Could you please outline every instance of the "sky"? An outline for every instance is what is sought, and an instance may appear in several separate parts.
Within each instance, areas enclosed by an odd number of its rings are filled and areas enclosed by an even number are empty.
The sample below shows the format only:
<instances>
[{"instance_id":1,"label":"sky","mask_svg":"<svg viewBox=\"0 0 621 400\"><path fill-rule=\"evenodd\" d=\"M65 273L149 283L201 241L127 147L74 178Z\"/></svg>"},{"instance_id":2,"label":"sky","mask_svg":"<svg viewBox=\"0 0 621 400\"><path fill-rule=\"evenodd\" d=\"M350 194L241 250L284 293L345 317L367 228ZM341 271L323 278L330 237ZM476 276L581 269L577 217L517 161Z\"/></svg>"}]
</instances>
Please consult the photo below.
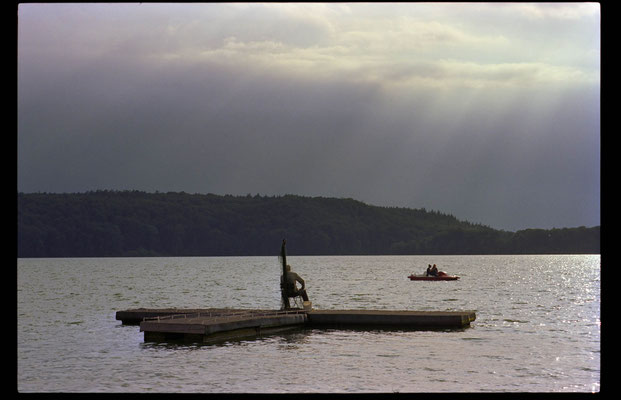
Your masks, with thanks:
<instances>
[{"instance_id":1,"label":"sky","mask_svg":"<svg viewBox=\"0 0 621 400\"><path fill-rule=\"evenodd\" d=\"M273 196L289 194L357 199L368 204L436 210L459 219L508 231L600 225L600 7L598 3L380 3L120 3L18 4L17 79L17 185L20 192L81 192L101 189Z\"/></svg>"}]
</instances>

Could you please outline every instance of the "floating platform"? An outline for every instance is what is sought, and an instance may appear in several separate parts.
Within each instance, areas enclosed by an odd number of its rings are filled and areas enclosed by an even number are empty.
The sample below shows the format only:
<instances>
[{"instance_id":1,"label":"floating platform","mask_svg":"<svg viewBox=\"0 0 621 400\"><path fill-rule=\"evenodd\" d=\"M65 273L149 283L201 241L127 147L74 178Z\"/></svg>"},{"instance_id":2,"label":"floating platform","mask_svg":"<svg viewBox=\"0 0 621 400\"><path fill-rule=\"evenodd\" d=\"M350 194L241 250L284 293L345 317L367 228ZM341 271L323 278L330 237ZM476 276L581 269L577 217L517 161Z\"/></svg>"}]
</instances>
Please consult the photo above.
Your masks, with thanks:
<instances>
[{"instance_id":1,"label":"floating platform","mask_svg":"<svg viewBox=\"0 0 621 400\"><path fill-rule=\"evenodd\" d=\"M116 320L120 320L125 325L139 325L143 320L158 317L175 316L193 314L198 314L209 315L214 317L219 316L224 316L246 312L274 312L271 310L245 310L225 308L192 309L167 308L154 309L138 308L116 312Z\"/></svg>"},{"instance_id":2,"label":"floating platform","mask_svg":"<svg viewBox=\"0 0 621 400\"><path fill-rule=\"evenodd\" d=\"M220 313L203 312L147 318L140 323L140 331L144 332L145 341L156 341L179 340L208 343L251 336L259 336L299 327L304 326L307 320L306 312L300 311L275 311L239 310L228 314Z\"/></svg>"},{"instance_id":3,"label":"floating platform","mask_svg":"<svg viewBox=\"0 0 621 400\"><path fill-rule=\"evenodd\" d=\"M401 311L379 310L314 310L307 313L309 325L314 327L318 326L353 327L382 327L416 329L432 329L461 328L467 326L476 319L476 315L474 311L457 311L453 312L447 311L442 312L436 311Z\"/></svg>"},{"instance_id":4,"label":"floating platform","mask_svg":"<svg viewBox=\"0 0 621 400\"><path fill-rule=\"evenodd\" d=\"M333 327L344 329L358 329L362 328L379 329L456 329L468 327L476 318L475 311L401 311L379 310L290 310L286 311L262 310L210 309L141 309L117 311L115 318L125 324L139 324L146 341L158 341L179 340L195 342L209 343L251 336L259 336L291 329Z\"/></svg>"}]
</instances>

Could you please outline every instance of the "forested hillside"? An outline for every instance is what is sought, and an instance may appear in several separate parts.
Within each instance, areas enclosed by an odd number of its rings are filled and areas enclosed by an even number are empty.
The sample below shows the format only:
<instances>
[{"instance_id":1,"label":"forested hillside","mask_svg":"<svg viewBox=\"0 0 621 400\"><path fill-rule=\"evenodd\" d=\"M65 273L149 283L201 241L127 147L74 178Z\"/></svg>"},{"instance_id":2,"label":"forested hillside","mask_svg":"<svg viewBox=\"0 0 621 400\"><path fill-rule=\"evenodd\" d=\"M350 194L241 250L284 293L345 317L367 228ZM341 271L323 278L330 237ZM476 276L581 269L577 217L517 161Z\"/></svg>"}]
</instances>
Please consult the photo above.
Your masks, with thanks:
<instances>
[{"instance_id":1,"label":"forested hillside","mask_svg":"<svg viewBox=\"0 0 621 400\"><path fill-rule=\"evenodd\" d=\"M18 257L177 256L260 255L277 255L282 238L288 238L288 253L297 255L406 254L510 254L599 253L600 228L529 229L515 232L501 231L477 224L461 221L453 216L423 209L413 209L371 206L355 200L288 195L284 196L227 196L179 193L148 193L137 191L97 191L84 193L57 194L47 193L18 194Z\"/></svg>"}]
</instances>

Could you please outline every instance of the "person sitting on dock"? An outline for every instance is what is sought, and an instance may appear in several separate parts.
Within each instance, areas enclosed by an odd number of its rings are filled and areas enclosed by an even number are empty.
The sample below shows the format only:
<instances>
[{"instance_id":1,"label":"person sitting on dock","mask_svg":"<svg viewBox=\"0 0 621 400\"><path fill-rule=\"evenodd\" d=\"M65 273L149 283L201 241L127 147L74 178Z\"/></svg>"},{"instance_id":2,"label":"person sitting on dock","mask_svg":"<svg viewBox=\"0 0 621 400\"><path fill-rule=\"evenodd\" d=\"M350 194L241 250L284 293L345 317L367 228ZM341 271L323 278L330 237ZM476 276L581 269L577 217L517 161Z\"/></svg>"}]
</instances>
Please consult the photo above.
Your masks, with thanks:
<instances>
[{"instance_id":1,"label":"person sitting on dock","mask_svg":"<svg viewBox=\"0 0 621 400\"><path fill-rule=\"evenodd\" d=\"M286 265L286 275L284 285L285 291L288 297L294 297L301 296L304 301L309 301L309 299L305 289L305 281L296 273L291 270L291 265ZM300 282L302 288L298 289L296 287L296 282Z\"/></svg>"}]
</instances>

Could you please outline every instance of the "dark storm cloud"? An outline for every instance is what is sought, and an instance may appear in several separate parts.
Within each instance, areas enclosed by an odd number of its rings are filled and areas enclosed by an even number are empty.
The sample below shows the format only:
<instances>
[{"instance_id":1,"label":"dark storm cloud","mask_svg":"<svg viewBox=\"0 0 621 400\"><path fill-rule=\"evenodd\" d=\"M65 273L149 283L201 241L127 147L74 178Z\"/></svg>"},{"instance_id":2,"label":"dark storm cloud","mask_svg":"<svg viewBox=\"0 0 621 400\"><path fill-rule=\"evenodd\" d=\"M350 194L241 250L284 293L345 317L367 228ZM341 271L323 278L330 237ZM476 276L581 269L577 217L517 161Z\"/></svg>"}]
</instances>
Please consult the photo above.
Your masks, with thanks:
<instances>
[{"instance_id":1,"label":"dark storm cloud","mask_svg":"<svg viewBox=\"0 0 621 400\"><path fill-rule=\"evenodd\" d=\"M443 23L413 20L402 26L403 34L437 41L434 47L389 40L382 36L392 21L378 20L379 28L350 18L354 14L316 5L313 13L300 12L296 5L255 8L249 5L180 8L164 15L155 5L146 14L113 12L116 8L104 8L103 18L81 7L26 8L21 21L18 68L18 191L68 192L101 189L128 189L230 194L299 194L356 198L373 204L434 209L450 213L460 218L505 229L591 225L599 224L599 79L590 72L571 65L553 65L531 60L525 63L481 63L443 58L433 53L438 46L504 47L509 39L496 35L476 35ZM340 27L337 14L353 27L350 31ZM394 53L381 56L382 47L393 48ZM89 40L76 39L74 32L82 32ZM136 6L124 6L119 9L136 10Z\"/></svg>"},{"instance_id":2,"label":"dark storm cloud","mask_svg":"<svg viewBox=\"0 0 621 400\"><path fill-rule=\"evenodd\" d=\"M174 68L154 74L146 71L142 74L110 67L104 70L90 69L57 85L21 104L22 110L45 109L36 120L25 118L23 128L34 133L25 136L31 147L22 153L20 171L26 175L31 167L40 171L43 159L48 165L48 173L54 176L42 190L84 190L92 188L93 180L110 179L108 184L154 190L161 186L187 190L226 192L275 190L279 193L294 185L292 192L302 187L306 176L337 160L351 159L358 156L340 154L355 135L365 135L356 128L365 114L373 109L373 89L341 85L318 86L312 83L263 77L259 80L249 79L243 71L208 66L201 71ZM76 187L75 174L82 174L81 187ZM51 152L63 156L54 159L49 156ZM289 180L281 176L293 173ZM57 102L47 102L51 98L58 98Z\"/></svg>"}]
</instances>

